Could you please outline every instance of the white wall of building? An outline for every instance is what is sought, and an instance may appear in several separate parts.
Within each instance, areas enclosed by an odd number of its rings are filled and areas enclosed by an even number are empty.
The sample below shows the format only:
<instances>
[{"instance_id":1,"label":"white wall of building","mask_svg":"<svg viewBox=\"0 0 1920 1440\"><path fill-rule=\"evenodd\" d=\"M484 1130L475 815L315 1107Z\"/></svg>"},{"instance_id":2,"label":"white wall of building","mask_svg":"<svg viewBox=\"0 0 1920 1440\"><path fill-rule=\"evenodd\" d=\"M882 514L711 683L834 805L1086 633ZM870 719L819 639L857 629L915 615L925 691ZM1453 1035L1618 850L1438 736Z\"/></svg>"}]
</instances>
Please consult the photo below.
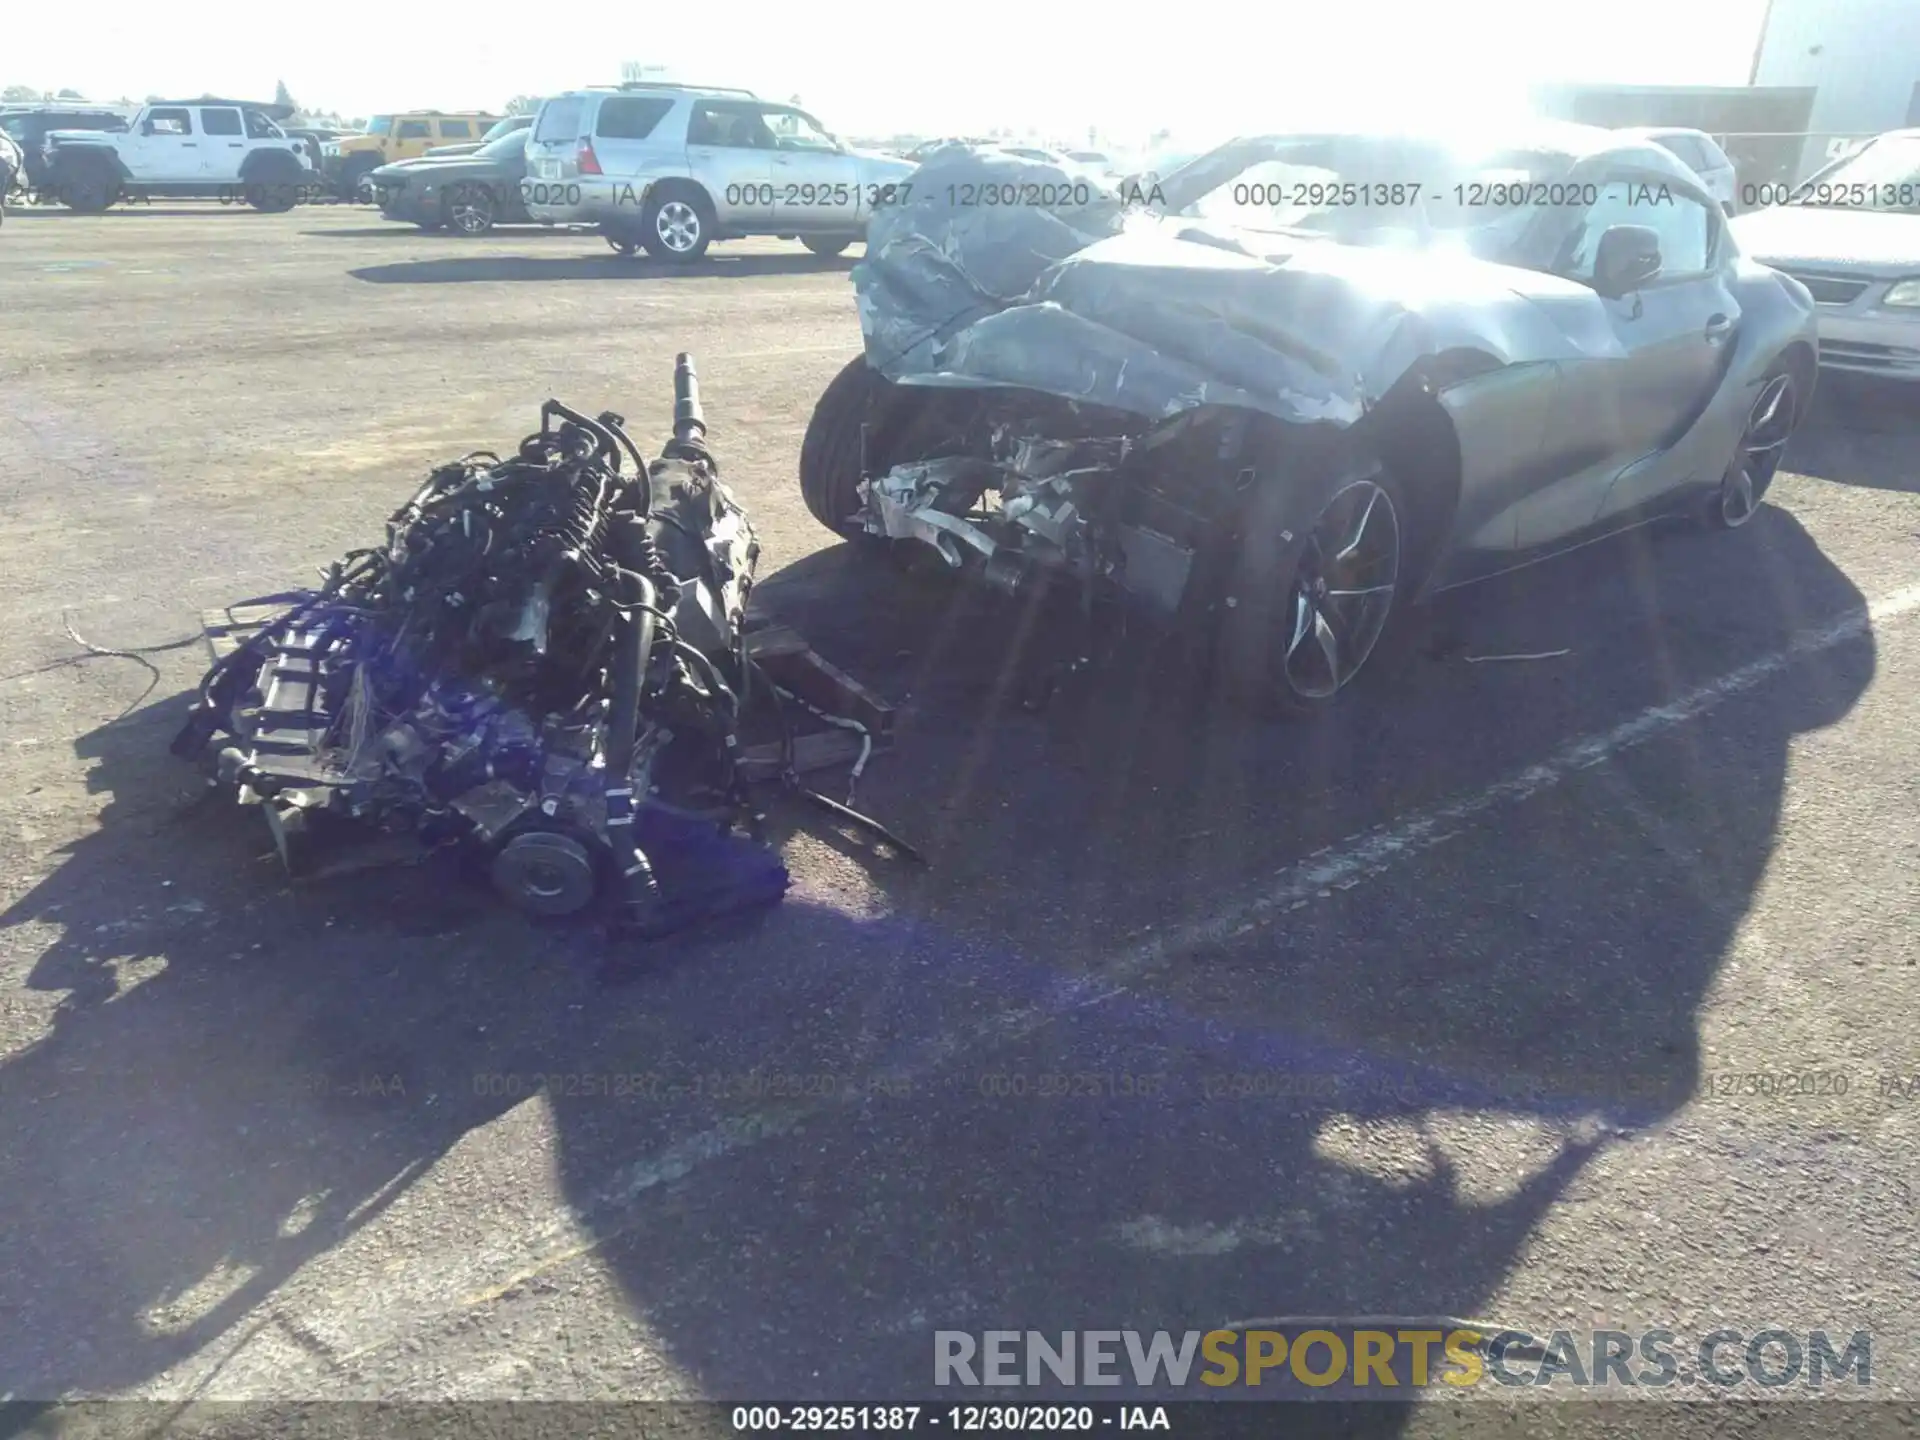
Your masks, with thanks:
<instances>
[{"instance_id":1,"label":"white wall of building","mask_svg":"<svg viewBox=\"0 0 1920 1440\"><path fill-rule=\"evenodd\" d=\"M1810 131L1871 134L1920 122L1920 0L1772 0L1754 79L1755 84L1818 87L1808 125ZM1826 158L1828 140L1816 137L1803 158L1803 172Z\"/></svg>"}]
</instances>

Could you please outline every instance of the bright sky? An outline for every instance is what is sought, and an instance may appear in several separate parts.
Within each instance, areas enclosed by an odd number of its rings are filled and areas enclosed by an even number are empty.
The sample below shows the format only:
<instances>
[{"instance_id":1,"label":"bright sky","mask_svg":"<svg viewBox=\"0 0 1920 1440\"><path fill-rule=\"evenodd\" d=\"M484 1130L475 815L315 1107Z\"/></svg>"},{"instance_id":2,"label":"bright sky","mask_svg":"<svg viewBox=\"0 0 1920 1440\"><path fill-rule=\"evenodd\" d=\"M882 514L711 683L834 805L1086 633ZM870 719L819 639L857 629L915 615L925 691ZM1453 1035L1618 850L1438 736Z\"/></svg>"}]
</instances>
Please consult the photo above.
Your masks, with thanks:
<instances>
[{"instance_id":1,"label":"bright sky","mask_svg":"<svg viewBox=\"0 0 1920 1440\"><path fill-rule=\"evenodd\" d=\"M1068 139L1094 122L1125 139L1165 126L1199 141L1251 129L1411 117L1470 122L1518 104L1528 85L1559 80L1649 84L1745 84L1766 0L1184 0L1165 8L1039 4L1020 0L832 6L740 0L690 5L578 0L561 5L274 4L196 9L90 0L81 25L60 5L15 6L0 55L0 86L71 87L94 99L213 93L268 100L281 79L301 103L351 116L404 108L500 108L511 95L617 82L621 61L668 66L670 79L745 86L774 99L797 95L832 129L844 134L975 132L1000 125Z\"/></svg>"}]
</instances>

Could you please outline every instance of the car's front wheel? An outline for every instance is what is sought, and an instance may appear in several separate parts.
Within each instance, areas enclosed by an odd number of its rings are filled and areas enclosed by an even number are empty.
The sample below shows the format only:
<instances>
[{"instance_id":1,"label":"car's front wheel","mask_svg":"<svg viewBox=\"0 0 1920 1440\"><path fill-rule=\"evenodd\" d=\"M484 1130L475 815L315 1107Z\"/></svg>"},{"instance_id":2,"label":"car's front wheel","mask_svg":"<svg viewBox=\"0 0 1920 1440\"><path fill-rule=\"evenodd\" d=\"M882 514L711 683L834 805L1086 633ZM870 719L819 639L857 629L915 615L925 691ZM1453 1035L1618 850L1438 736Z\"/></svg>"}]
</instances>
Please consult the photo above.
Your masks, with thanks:
<instances>
[{"instance_id":1,"label":"car's front wheel","mask_svg":"<svg viewBox=\"0 0 1920 1440\"><path fill-rule=\"evenodd\" d=\"M61 203L77 213L95 214L107 211L120 197L120 185L104 164L88 164L56 177L55 190Z\"/></svg>"},{"instance_id":2,"label":"car's front wheel","mask_svg":"<svg viewBox=\"0 0 1920 1440\"><path fill-rule=\"evenodd\" d=\"M817 521L839 535L855 535L861 531L856 518L863 504L857 488L862 480L862 432L870 413L871 401L888 383L861 355L849 362L829 384L816 405L805 432L799 458L799 477L804 503Z\"/></svg>"},{"instance_id":3,"label":"car's front wheel","mask_svg":"<svg viewBox=\"0 0 1920 1440\"><path fill-rule=\"evenodd\" d=\"M448 196L446 202L446 222L449 228L460 235L474 237L486 235L495 225L496 208L493 196L484 186L469 186L458 188Z\"/></svg>"},{"instance_id":4,"label":"car's front wheel","mask_svg":"<svg viewBox=\"0 0 1920 1440\"><path fill-rule=\"evenodd\" d=\"M296 184L288 182L253 182L245 186L244 195L247 204L257 211L270 214L286 213L294 208L298 201L298 192Z\"/></svg>"},{"instance_id":5,"label":"car's front wheel","mask_svg":"<svg viewBox=\"0 0 1920 1440\"><path fill-rule=\"evenodd\" d=\"M1757 512L1779 468L1787 444L1798 422L1802 401L1792 368L1781 362L1769 370L1760 385L1749 409L1737 450L1706 513L1707 522L1715 528L1730 530L1744 526Z\"/></svg>"},{"instance_id":6,"label":"car's front wheel","mask_svg":"<svg viewBox=\"0 0 1920 1440\"><path fill-rule=\"evenodd\" d=\"M1254 497L1243 523L1241 549L1223 611L1223 679L1236 699L1293 713L1319 712L1343 695L1376 651L1399 597L1410 547L1411 512L1395 478L1377 463L1347 466L1321 493L1324 497L1304 530L1287 487L1272 487Z\"/></svg>"}]
</instances>

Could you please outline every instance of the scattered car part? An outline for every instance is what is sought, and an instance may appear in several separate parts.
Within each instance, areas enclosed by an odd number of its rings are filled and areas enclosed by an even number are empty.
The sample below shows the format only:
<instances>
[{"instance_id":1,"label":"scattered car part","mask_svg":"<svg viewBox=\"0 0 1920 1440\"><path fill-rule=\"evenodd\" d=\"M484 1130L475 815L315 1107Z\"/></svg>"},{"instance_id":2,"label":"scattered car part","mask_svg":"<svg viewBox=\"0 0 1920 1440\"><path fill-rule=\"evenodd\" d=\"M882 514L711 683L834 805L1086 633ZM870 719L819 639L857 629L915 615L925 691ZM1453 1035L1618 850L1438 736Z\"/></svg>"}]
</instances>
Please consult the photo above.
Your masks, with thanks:
<instances>
[{"instance_id":1,"label":"scattered car part","mask_svg":"<svg viewBox=\"0 0 1920 1440\"><path fill-rule=\"evenodd\" d=\"M618 923L644 936L664 934L705 916L779 900L789 881L780 859L762 843L754 781L775 780L892 840L879 826L798 784L800 769L843 762L857 732L860 761L888 736L892 712L780 630L745 628L759 545L707 445L692 362L677 361L674 434L657 460L645 465L615 413L591 418L550 399L538 429L507 459L482 451L438 468L389 521L386 542L333 563L320 588L252 601L207 621L216 660L172 749L185 759L212 759L218 782L265 809L283 859L297 874L321 828L340 819L474 852L506 899L535 915L573 914L610 897ZM832 716L837 741L803 751L789 703ZM779 733L753 745L753 725Z\"/></svg>"},{"instance_id":2,"label":"scattered car part","mask_svg":"<svg viewBox=\"0 0 1920 1440\"><path fill-rule=\"evenodd\" d=\"M1310 711L1331 702L1367 663L1395 607L1667 514L1691 511L1726 526L1750 515L1812 393L1816 308L1800 284L1740 255L1716 201L1668 150L1587 126L1547 126L1468 144L1421 136L1334 134L1248 137L1196 158L1159 182L1148 199L1004 153L944 146L927 157L907 202L877 213L853 276L866 348L825 390L803 440L799 481L811 513L839 533L926 544L949 565L1011 592L1058 586L1089 622L1114 600L1160 625L1190 627L1218 658L1229 689ZM1094 651L1085 637L1065 641L1071 669ZM973 197L1006 193L1035 203L982 206Z\"/></svg>"}]
</instances>

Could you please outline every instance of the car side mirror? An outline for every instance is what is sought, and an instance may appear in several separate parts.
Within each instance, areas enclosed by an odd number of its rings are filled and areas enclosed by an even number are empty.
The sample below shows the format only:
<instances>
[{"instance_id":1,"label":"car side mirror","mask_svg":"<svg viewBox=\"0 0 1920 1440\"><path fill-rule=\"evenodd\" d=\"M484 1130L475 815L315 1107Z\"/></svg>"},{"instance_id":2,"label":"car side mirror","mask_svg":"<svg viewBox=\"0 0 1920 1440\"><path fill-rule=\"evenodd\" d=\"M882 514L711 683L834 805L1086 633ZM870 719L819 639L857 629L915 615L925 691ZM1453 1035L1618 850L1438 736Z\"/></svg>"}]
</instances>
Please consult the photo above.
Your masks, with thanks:
<instances>
[{"instance_id":1,"label":"car side mirror","mask_svg":"<svg viewBox=\"0 0 1920 1440\"><path fill-rule=\"evenodd\" d=\"M1593 281L1594 289L1605 298L1619 298L1636 290L1660 273L1662 263L1657 232L1646 226L1616 225L1608 228L1601 236L1595 260Z\"/></svg>"}]
</instances>

